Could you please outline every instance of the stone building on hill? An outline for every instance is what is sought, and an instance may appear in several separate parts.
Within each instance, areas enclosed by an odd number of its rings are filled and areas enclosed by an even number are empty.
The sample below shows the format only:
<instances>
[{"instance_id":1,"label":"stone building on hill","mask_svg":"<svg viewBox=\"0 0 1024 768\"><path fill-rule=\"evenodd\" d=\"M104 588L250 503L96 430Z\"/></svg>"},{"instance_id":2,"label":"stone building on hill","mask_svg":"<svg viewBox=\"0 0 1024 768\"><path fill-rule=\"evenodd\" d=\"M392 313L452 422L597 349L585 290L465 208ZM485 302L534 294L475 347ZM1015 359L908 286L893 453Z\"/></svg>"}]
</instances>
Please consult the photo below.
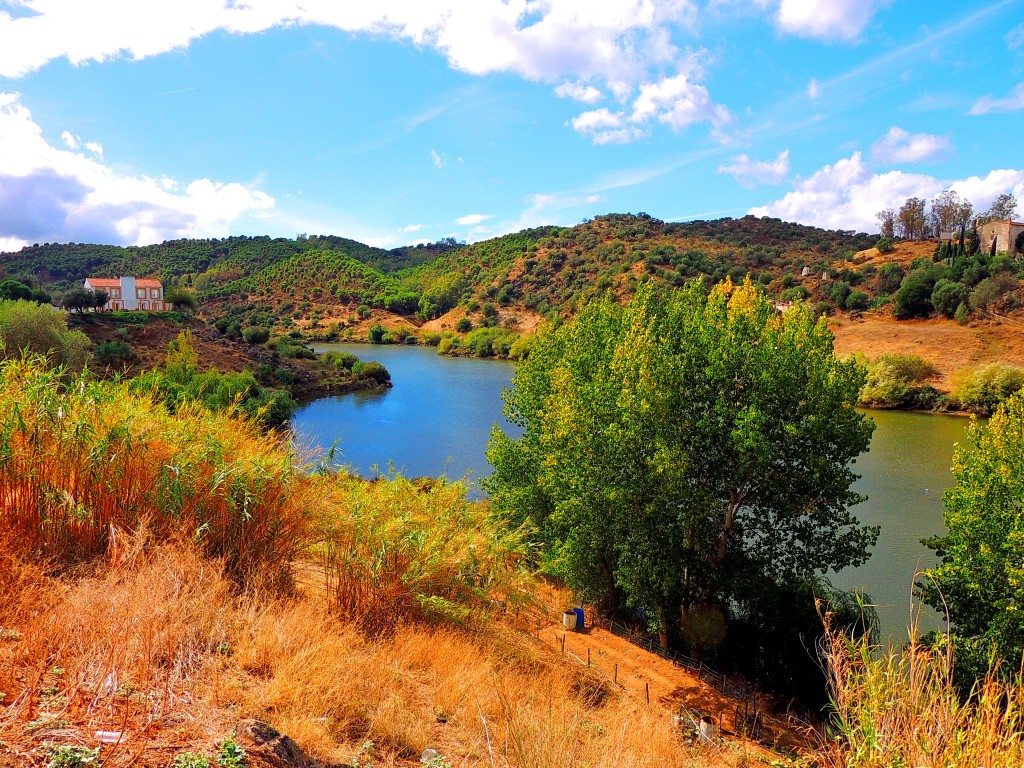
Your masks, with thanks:
<instances>
[{"instance_id":1,"label":"stone building on hill","mask_svg":"<svg viewBox=\"0 0 1024 768\"><path fill-rule=\"evenodd\" d=\"M1024 222L1016 222L1008 220L994 220L978 225L981 251L990 252L994 240L996 244L995 251L1016 254L1024 253Z\"/></svg>"}]
</instances>

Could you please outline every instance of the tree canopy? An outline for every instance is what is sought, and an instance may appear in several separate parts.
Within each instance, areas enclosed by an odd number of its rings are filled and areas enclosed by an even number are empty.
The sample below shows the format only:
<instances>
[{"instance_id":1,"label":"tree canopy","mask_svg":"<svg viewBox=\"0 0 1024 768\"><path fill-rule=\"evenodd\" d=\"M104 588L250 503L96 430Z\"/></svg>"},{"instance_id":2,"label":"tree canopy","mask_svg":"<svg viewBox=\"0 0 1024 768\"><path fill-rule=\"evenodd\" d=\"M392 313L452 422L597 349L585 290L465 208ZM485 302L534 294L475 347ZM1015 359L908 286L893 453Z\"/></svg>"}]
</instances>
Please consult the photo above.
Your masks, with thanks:
<instances>
[{"instance_id":1,"label":"tree canopy","mask_svg":"<svg viewBox=\"0 0 1024 768\"><path fill-rule=\"evenodd\" d=\"M925 572L920 586L928 603L949 614L952 632L962 650L974 645L978 673L987 670L990 649L1007 662L1008 671L1016 672L1024 654L1024 519L1021 514L1024 503L1024 392L1018 392L1000 406L987 424L973 420L967 428L967 443L956 446L952 470L956 484L944 494L946 535L925 541L940 557L940 565Z\"/></svg>"},{"instance_id":2,"label":"tree canopy","mask_svg":"<svg viewBox=\"0 0 1024 768\"><path fill-rule=\"evenodd\" d=\"M861 526L847 509L862 498L852 491L851 461L867 448L874 424L853 409L865 374L856 362L836 359L827 325L800 303L782 314L749 282L737 288L728 280L707 293L700 281L672 293L644 285L626 308L610 298L587 305L572 323L539 333L529 357L519 365L505 403L508 419L524 428L523 437L513 441L495 426L487 455L495 471L486 485L496 508L513 519L533 521L543 544L543 565L588 597L616 610L633 609L653 620L665 645L678 632L693 644L716 621L707 617L743 611L767 591L806 582L817 574L864 562L878 529Z\"/></svg>"}]
</instances>

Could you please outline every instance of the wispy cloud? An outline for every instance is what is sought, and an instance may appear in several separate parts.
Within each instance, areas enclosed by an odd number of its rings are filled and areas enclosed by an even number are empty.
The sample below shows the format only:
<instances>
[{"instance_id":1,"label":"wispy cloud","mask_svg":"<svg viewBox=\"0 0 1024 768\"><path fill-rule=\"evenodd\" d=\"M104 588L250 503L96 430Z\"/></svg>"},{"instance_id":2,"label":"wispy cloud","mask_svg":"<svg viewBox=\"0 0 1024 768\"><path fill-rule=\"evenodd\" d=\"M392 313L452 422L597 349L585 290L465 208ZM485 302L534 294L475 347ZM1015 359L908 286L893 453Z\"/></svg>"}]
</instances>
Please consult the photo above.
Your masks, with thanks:
<instances>
[{"instance_id":1,"label":"wispy cloud","mask_svg":"<svg viewBox=\"0 0 1024 768\"><path fill-rule=\"evenodd\" d=\"M493 215L477 214L469 214L458 218L454 221L461 226L469 226L476 225L482 222L493 218Z\"/></svg>"},{"instance_id":2,"label":"wispy cloud","mask_svg":"<svg viewBox=\"0 0 1024 768\"><path fill-rule=\"evenodd\" d=\"M719 166L716 172L729 174L733 176L739 184L748 188L753 188L760 184L765 185L777 185L785 181L790 172L789 151L785 150L778 153L774 161L762 161L752 160L747 154L741 154L732 158L730 162Z\"/></svg>"},{"instance_id":3,"label":"wispy cloud","mask_svg":"<svg viewBox=\"0 0 1024 768\"><path fill-rule=\"evenodd\" d=\"M437 152L433 147L430 151L430 156L433 164L436 169L443 169L447 163L447 157L443 154Z\"/></svg>"},{"instance_id":4,"label":"wispy cloud","mask_svg":"<svg viewBox=\"0 0 1024 768\"><path fill-rule=\"evenodd\" d=\"M970 110L969 115L980 115L992 113L1001 113L1024 110L1024 82L1017 85L1007 97L999 99L989 96L985 96L976 101Z\"/></svg>"}]
</instances>

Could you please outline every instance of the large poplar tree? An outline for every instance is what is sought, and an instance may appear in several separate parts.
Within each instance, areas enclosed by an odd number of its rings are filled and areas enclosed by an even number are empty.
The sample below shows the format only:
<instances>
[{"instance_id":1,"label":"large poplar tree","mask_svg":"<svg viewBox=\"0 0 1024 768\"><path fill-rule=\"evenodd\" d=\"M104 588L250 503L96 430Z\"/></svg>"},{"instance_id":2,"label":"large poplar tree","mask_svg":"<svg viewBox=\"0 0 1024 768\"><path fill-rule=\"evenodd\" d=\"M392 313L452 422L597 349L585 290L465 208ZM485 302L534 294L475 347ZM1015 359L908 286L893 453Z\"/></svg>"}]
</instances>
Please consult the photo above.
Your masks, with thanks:
<instances>
[{"instance_id":1,"label":"large poplar tree","mask_svg":"<svg viewBox=\"0 0 1024 768\"><path fill-rule=\"evenodd\" d=\"M563 575L571 586L614 610L637 608L656 620L663 642L708 607L727 614L758 590L805 582L816 574L865 562L878 529L861 526L847 509L861 498L849 488L856 477L849 464L867 448L874 424L854 409L864 373L855 362L836 359L827 325L801 304L780 312L752 285L719 284L708 295L699 281L675 292L644 285L626 308L609 299L587 305L570 324L540 333L528 359L520 364L506 399L506 415L525 430L517 441L494 429L487 455L495 470L487 485L496 509L516 520L532 519L543 541L547 570Z\"/></svg>"}]
</instances>

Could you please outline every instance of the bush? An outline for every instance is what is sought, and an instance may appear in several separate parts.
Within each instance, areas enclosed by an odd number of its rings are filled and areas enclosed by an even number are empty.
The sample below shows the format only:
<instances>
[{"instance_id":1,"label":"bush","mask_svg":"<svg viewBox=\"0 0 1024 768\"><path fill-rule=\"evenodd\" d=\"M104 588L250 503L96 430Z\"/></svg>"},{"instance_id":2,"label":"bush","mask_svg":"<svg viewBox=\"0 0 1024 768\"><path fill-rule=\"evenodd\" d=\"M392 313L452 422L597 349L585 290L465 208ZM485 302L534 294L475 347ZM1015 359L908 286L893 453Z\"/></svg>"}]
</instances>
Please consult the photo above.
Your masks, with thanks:
<instances>
[{"instance_id":1,"label":"bush","mask_svg":"<svg viewBox=\"0 0 1024 768\"><path fill-rule=\"evenodd\" d=\"M906 276L895 295L895 317L902 319L925 316L931 313L933 306L931 298L936 284L945 272L944 267L930 266L917 269Z\"/></svg>"},{"instance_id":2,"label":"bush","mask_svg":"<svg viewBox=\"0 0 1024 768\"><path fill-rule=\"evenodd\" d=\"M944 317L952 318L960 305L967 301L971 290L960 283L952 281L947 278L942 278L935 283L931 298L931 302L937 312Z\"/></svg>"},{"instance_id":3,"label":"bush","mask_svg":"<svg viewBox=\"0 0 1024 768\"><path fill-rule=\"evenodd\" d=\"M371 379L375 381L380 385L390 384L391 378L390 374L382 364L376 361L371 361L366 363L357 363L352 370L360 379Z\"/></svg>"},{"instance_id":4,"label":"bush","mask_svg":"<svg viewBox=\"0 0 1024 768\"><path fill-rule=\"evenodd\" d=\"M881 254L886 254L891 253L894 249L894 242L892 238L888 237L880 237L878 241L876 242L875 247Z\"/></svg>"},{"instance_id":5,"label":"bush","mask_svg":"<svg viewBox=\"0 0 1024 768\"><path fill-rule=\"evenodd\" d=\"M878 273L878 292L882 294L889 294L893 293L899 289L904 277L904 272L898 263L887 263L881 267Z\"/></svg>"},{"instance_id":6,"label":"bush","mask_svg":"<svg viewBox=\"0 0 1024 768\"><path fill-rule=\"evenodd\" d=\"M860 311L867 310L870 305L870 297L865 291L859 290L854 290L846 297L846 308L852 311Z\"/></svg>"},{"instance_id":7,"label":"bush","mask_svg":"<svg viewBox=\"0 0 1024 768\"><path fill-rule=\"evenodd\" d=\"M1017 288L1018 282L1013 276L1005 273L1001 273L992 277L986 278L978 283L970 295L969 300L972 309L987 310L994 305L1005 294Z\"/></svg>"},{"instance_id":8,"label":"bush","mask_svg":"<svg viewBox=\"0 0 1024 768\"><path fill-rule=\"evenodd\" d=\"M244 328L242 334L242 338L247 344L258 345L266 343L271 335L268 328L256 326Z\"/></svg>"},{"instance_id":9,"label":"bush","mask_svg":"<svg viewBox=\"0 0 1024 768\"><path fill-rule=\"evenodd\" d=\"M472 330L473 326L472 321L467 317L462 317L456 324L456 330L460 333L467 333Z\"/></svg>"},{"instance_id":10,"label":"bush","mask_svg":"<svg viewBox=\"0 0 1024 768\"><path fill-rule=\"evenodd\" d=\"M336 368L351 371L356 364L360 362L358 357L348 352L330 350L323 355L323 360Z\"/></svg>"},{"instance_id":11,"label":"bush","mask_svg":"<svg viewBox=\"0 0 1024 768\"><path fill-rule=\"evenodd\" d=\"M44 356L53 366L62 366L78 371L84 366L91 343L84 333L78 330L69 330L63 313L47 305L41 305L28 301L0 301L0 357L20 356L25 351Z\"/></svg>"},{"instance_id":12,"label":"bush","mask_svg":"<svg viewBox=\"0 0 1024 768\"><path fill-rule=\"evenodd\" d=\"M368 341L372 344L381 344L388 343L389 339L386 329L381 324L377 323L368 330Z\"/></svg>"},{"instance_id":13,"label":"bush","mask_svg":"<svg viewBox=\"0 0 1024 768\"><path fill-rule=\"evenodd\" d=\"M936 403L940 395L935 388L925 383L930 378L936 375L938 371L932 364L919 357L907 354L892 353L882 355L869 363L867 379L860 393L860 403L867 406L879 408L932 408Z\"/></svg>"},{"instance_id":14,"label":"bush","mask_svg":"<svg viewBox=\"0 0 1024 768\"><path fill-rule=\"evenodd\" d=\"M999 404L1024 387L1024 369L1011 365L994 362L972 371L959 372L954 378L954 385L951 397L965 410L987 415L992 414Z\"/></svg>"},{"instance_id":15,"label":"bush","mask_svg":"<svg viewBox=\"0 0 1024 768\"><path fill-rule=\"evenodd\" d=\"M123 341L117 340L111 340L100 344L95 347L93 354L93 358L99 363L105 366L122 365L130 363L136 356L129 345Z\"/></svg>"}]
</instances>

